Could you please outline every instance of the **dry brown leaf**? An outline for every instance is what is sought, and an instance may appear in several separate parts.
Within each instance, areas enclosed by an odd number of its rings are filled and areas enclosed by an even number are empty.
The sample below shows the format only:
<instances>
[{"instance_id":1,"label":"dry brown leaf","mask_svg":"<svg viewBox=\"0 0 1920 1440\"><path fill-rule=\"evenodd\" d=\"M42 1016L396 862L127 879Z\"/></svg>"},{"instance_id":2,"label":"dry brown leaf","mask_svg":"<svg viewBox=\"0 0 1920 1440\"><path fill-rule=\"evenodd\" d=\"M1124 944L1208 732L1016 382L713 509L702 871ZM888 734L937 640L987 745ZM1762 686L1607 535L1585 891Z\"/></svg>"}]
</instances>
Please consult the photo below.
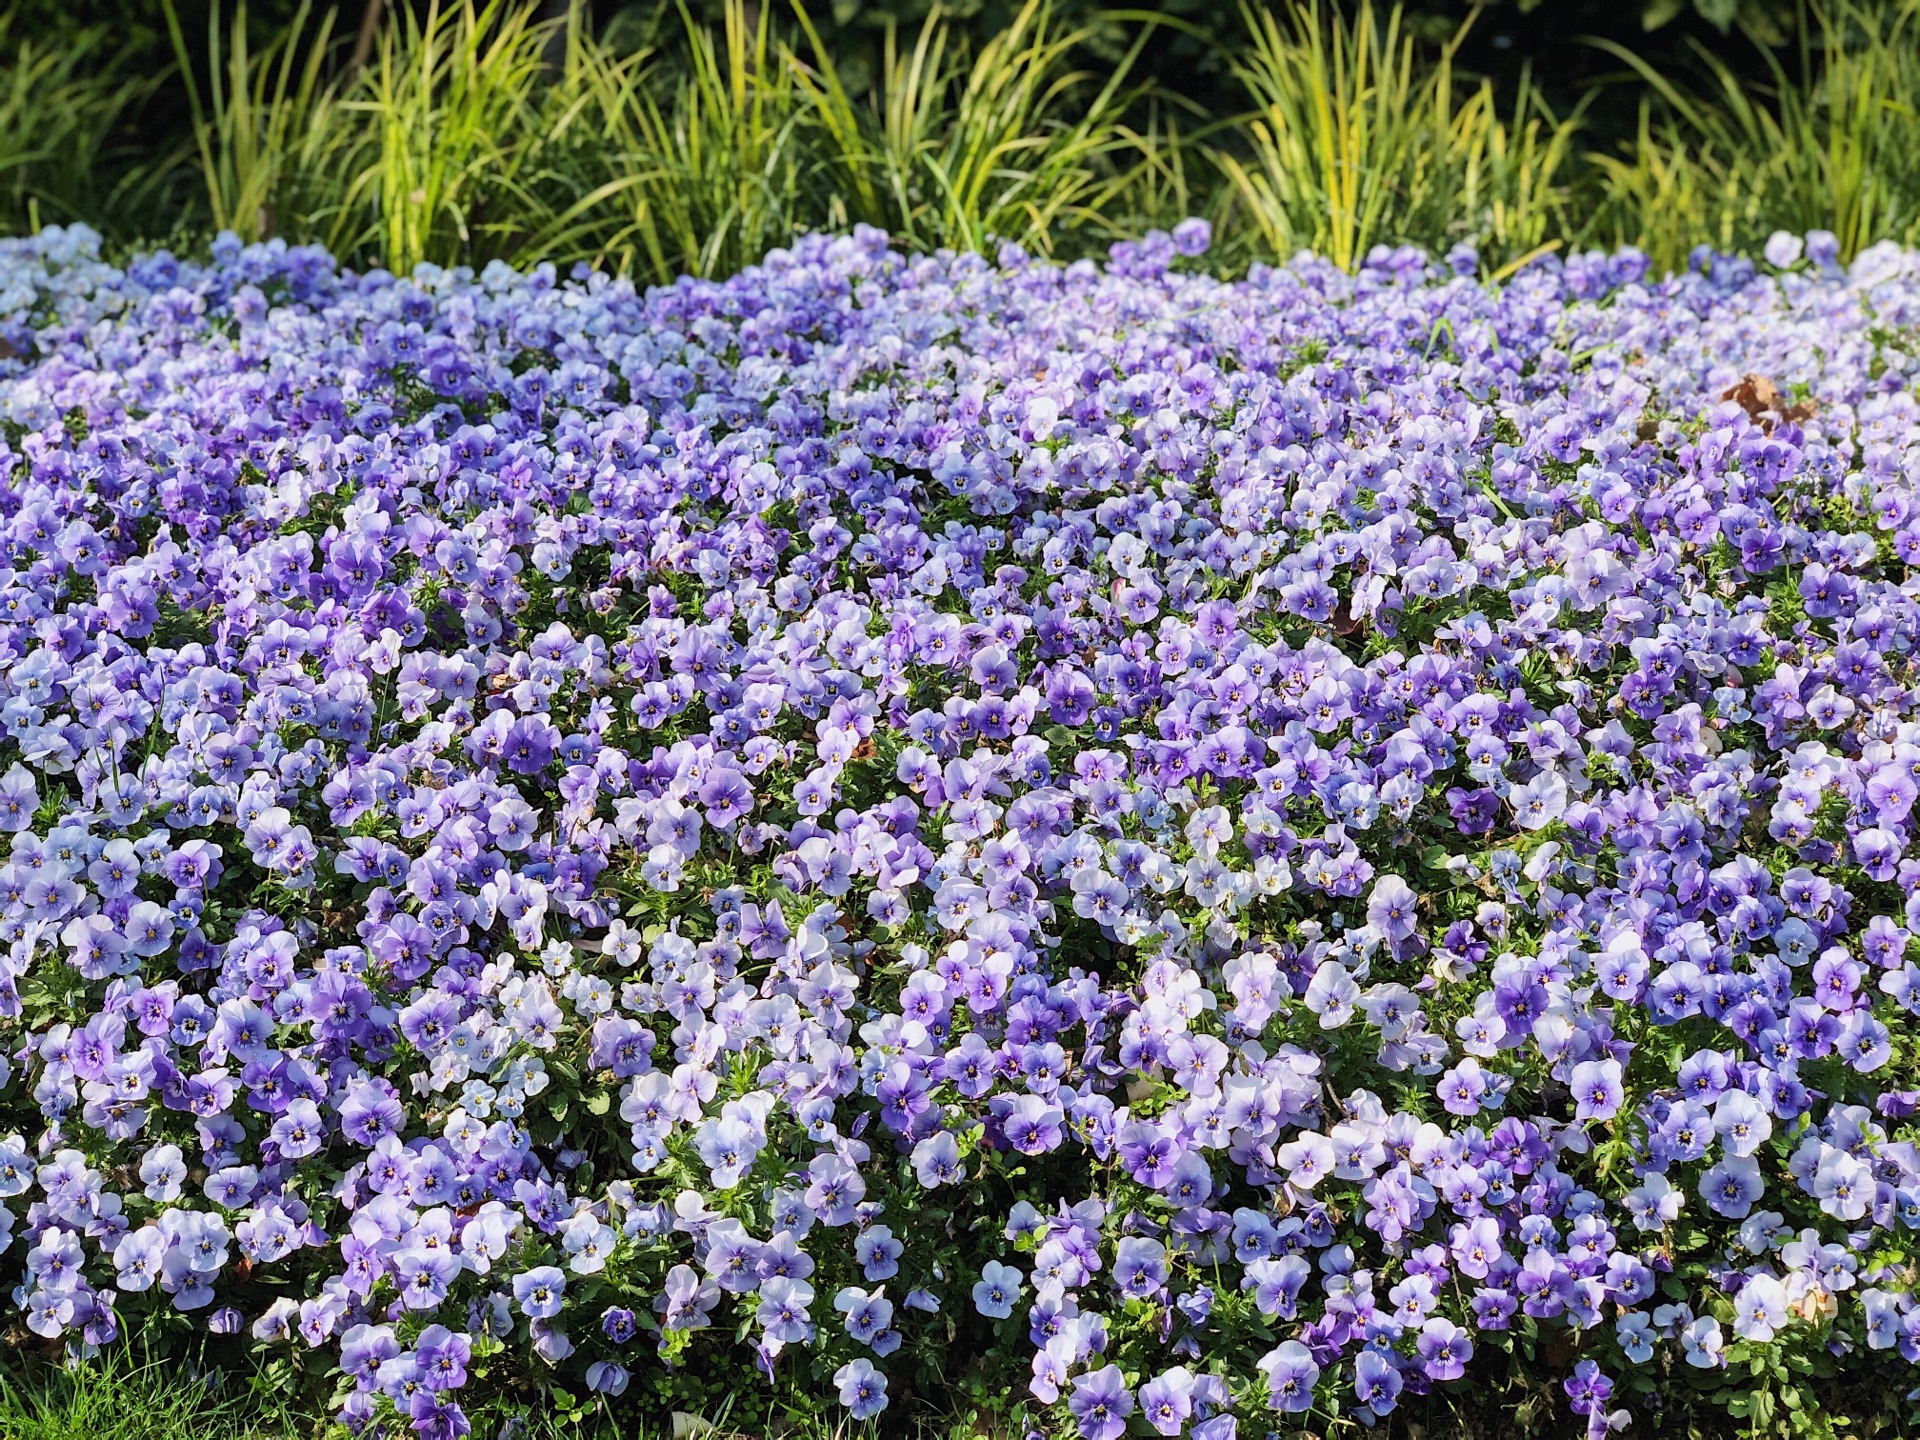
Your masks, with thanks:
<instances>
[{"instance_id":1,"label":"dry brown leaf","mask_svg":"<svg viewBox=\"0 0 1920 1440\"><path fill-rule=\"evenodd\" d=\"M1748 372L1733 386L1722 393L1722 400L1735 400L1754 420L1759 420L1766 412L1778 409L1781 396L1777 388L1768 377Z\"/></svg>"},{"instance_id":2,"label":"dry brown leaf","mask_svg":"<svg viewBox=\"0 0 1920 1440\"><path fill-rule=\"evenodd\" d=\"M1776 385L1767 376L1747 372L1740 381L1722 393L1721 399L1735 401L1769 435L1777 423L1801 423L1818 412L1818 402L1812 399L1789 404Z\"/></svg>"}]
</instances>

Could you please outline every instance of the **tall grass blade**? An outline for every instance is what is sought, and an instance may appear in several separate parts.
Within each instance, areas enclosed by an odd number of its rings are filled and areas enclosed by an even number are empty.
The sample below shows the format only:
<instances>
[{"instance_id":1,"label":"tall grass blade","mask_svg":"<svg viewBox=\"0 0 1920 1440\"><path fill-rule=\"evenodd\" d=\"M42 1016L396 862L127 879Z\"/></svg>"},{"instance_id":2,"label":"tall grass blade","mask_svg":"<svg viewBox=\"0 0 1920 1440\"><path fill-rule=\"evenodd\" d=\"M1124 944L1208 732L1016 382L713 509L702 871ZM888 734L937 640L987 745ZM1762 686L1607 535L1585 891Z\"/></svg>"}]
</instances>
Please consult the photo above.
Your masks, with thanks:
<instances>
[{"instance_id":1,"label":"tall grass blade","mask_svg":"<svg viewBox=\"0 0 1920 1440\"><path fill-rule=\"evenodd\" d=\"M312 6L304 1L267 49L256 54L250 47L245 3L235 6L224 44L218 3L209 12L207 48L211 66L204 98L173 0L162 0L185 88L208 211L214 227L253 241L275 234L285 218L301 229L340 121L334 86L324 80L334 15L330 9L309 32Z\"/></svg>"},{"instance_id":2,"label":"tall grass blade","mask_svg":"<svg viewBox=\"0 0 1920 1440\"><path fill-rule=\"evenodd\" d=\"M936 7L907 46L889 19L874 93L864 106L851 96L804 8L795 6L811 57L790 56L802 92L810 103L822 169L848 217L885 227L909 247L981 249L1000 239L1046 254L1077 232L1113 233L1112 212L1143 183L1185 185L1184 169L1168 154L1178 135L1170 116L1154 117L1145 131L1127 123L1140 92L1129 79L1159 17L1122 12L1108 16L1144 21L1132 44L1101 78L1073 63L1093 28L1059 29L1047 0L1027 0L1009 24L971 53Z\"/></svg>"},{"instance_id":3,"label":"tall grass blade","mask_svg":"<svg viewBox=\"0 0 1920 1440\"><path fill-rule=\"evenodd\" d=\"M766 7L751 17L743 0L727 0L718 35L681 6L680 52L621 55L578 31L570 42L559 91L570 96L565 113L556 118L552 165L540 183L550 192L578 198L554 208L536 243L565 255L578 254L663 282L683 273L710 275L732 272L808 227L807 188L801 145L809 111L784 50L776 43Z\"/></svg>"},{"instance_id":4,"label":"tall grass blade","mask_svg":"<svg viewBox=\"0 0 1920 1440\"><path fill-rule=\"evenodd\" d=\"M536 105L551 24L541 24L533 7L496 0L477 6L472 0L432 1L423 19L405 5L384 34L359 90L345 106L364 126L360 162L333 225L337 245L368 248L396 273L408 273L423 260L444 263L481 261L512 252L542 208L530 189L538 159Z\"/></svg>"},{"instance_id":5,"label":"tall grass blade","mask_svg":"<svg viewBox=\"0 0 1920 1440\"><path fill-rule=\"evenodd\" d=\"M0 204L7 229L33 230L45 223L87 220L112 235L129 214L145 214L144 201L165 182L173 157L162 151L129 169L122 167L114 135L124 118L150 96L162 76L138 77L130 71L105 28L87 28L51 41L30 33L9 11L0 14Z\"/></svg>"},{"instance_id":6,"label":"tall grass blade","mask_svg":"<svg viewBox=\"0 0 1920 1440\"><path fill-rule=\"evenodd\" d=\"M1678 266L1693 246L1704 242L1722 249L1757 249L1772 229L1833 231L1843 258L1882 238L1913 239L1920 220L1920 5L1913 0L1876 5L1839 1L1810 8L1793 75L1772 51L1763 51L1771 79L1763 88L1750 85L1720 56L1701 48L1699 63L1709 82L1702 92L1682 86L1635 54L1607 40L1593 42L1620 59L1648 94L1639 131L1619 152L1588 156L1600 181L1602 236L1640 244L1659 265Z\"/></svg>"},{"instance_id":7,"label":"tall grass blade","mask_svg":"<svg viewBox=\"0 0 1920 1440\"><path fill-rule=\"evenodd\" d=\"M1406 31L1397 5L1383 18L1368 0L1346 14L1313 0L1282 15L1242 4L1250 44L1234 69L1253 100L1245 151L1211 150L1233 193L1233 219L1250 226L1263 254L1282 257L1307 247L1351 271L1378 245L1411 241L1436 250L1464 240L1499 258L1529 249L1567 216L1573 140L1580 117L1555 118L1529 79L1523 79L1511 120L1500 115L1491 83L1465 88L1453 66L1465 25L1429 60Z\"/></svg>"}]
</instances>

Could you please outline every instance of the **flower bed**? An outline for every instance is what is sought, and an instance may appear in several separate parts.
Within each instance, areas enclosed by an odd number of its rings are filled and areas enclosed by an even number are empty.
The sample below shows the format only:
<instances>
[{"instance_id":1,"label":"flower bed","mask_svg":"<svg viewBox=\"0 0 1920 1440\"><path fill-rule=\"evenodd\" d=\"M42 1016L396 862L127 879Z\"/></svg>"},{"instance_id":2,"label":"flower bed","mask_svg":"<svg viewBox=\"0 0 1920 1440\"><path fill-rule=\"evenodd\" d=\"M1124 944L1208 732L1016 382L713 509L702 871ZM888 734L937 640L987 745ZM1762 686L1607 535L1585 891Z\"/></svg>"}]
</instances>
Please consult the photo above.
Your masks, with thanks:
<instances>
[{"instance_id":1,"label":"flower bed","mask_svg":"<svg viewBox=\"0 0 1920 1440\"><path fill-rule=\"evenodd\" d=\"M297 1384L338 1369L340 1413L448 1436L532 1384L685 1397L703 1384L839 1400L860 1420L963 1381L1016 1396L1045 1433L1255 1435L1311 1410L1374 1417L1467 1375L1548 1374L1597 1434L1691 1386L1743 1406L1799 1405L1836 1368L1920 1359L1909 1234L1920 1218L1915 1041L1920 862L1907 857L1920 760L1914 684L1919 256L1881 247L1841 272L1818 236L1657 284L1634 253L1540 262L1492 288L1467 254L1378 253L1356 279L1308 259L1231 284L1179 272L1207 237L1193 222L1091 266L891 254L877 233L807 240L733 280L640 292L600 276L341 273L318 251L217 243L211 263L100 264L82 231L0 245L5 572L0 578L0 826L12 836L3 882L1 1223L24 1324L69 1345L200 1328L264 1346Z\"/></svg>"}]
</instances>

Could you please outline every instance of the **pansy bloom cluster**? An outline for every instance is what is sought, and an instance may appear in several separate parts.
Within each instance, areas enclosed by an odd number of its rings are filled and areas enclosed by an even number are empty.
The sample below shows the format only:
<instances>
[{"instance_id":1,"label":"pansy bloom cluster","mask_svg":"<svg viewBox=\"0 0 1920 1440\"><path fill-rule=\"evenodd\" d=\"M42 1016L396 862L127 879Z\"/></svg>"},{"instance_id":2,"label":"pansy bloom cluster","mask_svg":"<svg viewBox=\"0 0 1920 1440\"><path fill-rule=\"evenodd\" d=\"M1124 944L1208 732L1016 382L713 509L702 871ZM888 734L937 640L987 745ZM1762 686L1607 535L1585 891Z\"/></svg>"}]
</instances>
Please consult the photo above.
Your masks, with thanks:
<instances>
[{"instance_id":1,"label":"pansy bloom cluster","mask_svg":"<svg viewBox=\"0 0 1920 1440\"><path fill-rule=\"evenodd\" d=\"M1881 247L1841 269L1827 235L1657 281L1634 252L1542 260L1491 286L1470 252L1377 251L1355 277L1308 258L1231 283L1189 272L1208 235L1196 221L1088 264L892 252L877 232L806 239L736 278L646 291L585 271L344 273L321 251L220 241L204 265L154 255L114 270L79 230L0 244L0 547L0 1165L0 1257L20 1326L82 1352L137 1326L232 1334L329 1383L350 1427L455 1437L488 1396L545 1383L614 1394L706 1372L880 1415L947 1364L991 1374L1042 1434L1226 1439L1395 1407L1506 1363L1546 1365L1591 1435L1618 1428L1680 1378L1920 1361L1915 1269L1920 747L1920 256Z\"/></svg>"}]
</instances>

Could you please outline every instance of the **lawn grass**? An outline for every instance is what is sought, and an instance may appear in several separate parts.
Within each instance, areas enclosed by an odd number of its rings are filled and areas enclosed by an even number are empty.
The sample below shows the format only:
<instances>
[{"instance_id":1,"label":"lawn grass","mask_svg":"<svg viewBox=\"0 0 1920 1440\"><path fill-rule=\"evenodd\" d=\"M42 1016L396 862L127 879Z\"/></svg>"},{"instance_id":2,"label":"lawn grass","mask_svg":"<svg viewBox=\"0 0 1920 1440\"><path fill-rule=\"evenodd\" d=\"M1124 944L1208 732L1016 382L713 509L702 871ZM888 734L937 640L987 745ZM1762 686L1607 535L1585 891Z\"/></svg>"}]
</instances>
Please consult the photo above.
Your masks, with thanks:
<instances>
[{"instance_id":1,"label":"lawn grass","mask_svg":"<svg viewBox=\"0 0 1920 1440\"><path fill-rule=\"evenodd\" d=\"M23 1366L17 1360L0 1367L0 1435L9 1440L286 1440L315 1433L314 1425L283 1409L267 1387L251 1388L242 1378L157 1360L138 1360L122 1351L70 1370L42 1362Z\"/></svg>"},{"instance_id":2,"label":"lawn grass","mask_svg":"<svg viewBox=\"0 0 1920 1440\"><path fill-rule=\"evenodd\" d=\"M327 1414L289 1396L269 1372L222 1367L182 1355L158 1360L121 1346L73 1368L37 1357L0 1353L0 1440L349 1440L349 1432ZM812 1417L785 1408L763 1411L764 1397L748 1394L704 1417L678 1411L651 1416L632 1401L585 1397L571 1408L475 1417L473 1440L876 1440L881 1432L873 1423L854 1423L839 1409ZM1004 1440L966 1415L938 1421L921 1420L905 1433L909 1440Z\"/></svg>"}]
</instances>

